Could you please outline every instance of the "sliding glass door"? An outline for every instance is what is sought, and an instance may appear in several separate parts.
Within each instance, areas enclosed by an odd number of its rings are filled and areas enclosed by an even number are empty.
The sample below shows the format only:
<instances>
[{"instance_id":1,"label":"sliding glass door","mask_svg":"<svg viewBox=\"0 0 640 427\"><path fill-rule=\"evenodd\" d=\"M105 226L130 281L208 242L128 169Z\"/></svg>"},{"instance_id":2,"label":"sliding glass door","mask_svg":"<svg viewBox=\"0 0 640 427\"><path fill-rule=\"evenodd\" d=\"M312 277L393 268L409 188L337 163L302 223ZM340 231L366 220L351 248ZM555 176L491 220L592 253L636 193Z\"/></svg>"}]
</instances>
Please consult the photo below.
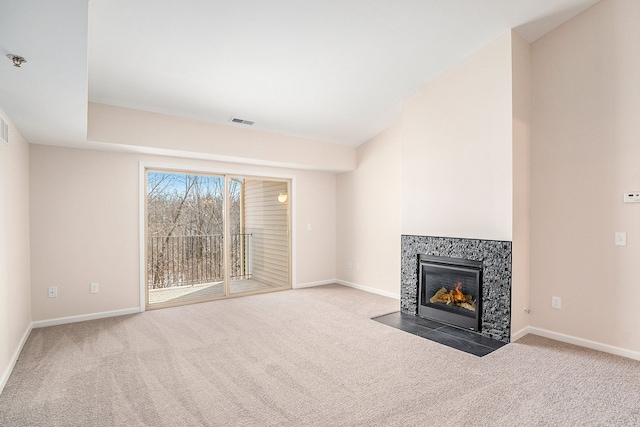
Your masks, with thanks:
<instances>
[{"instance_id":1,"label":"sliding glass door","mask_svg":"<svg viewBox=\"0 0 640 427\"><path fill-rule=\"evenodd\" d=\"M290 288L290 200L289 181L282 180L149 169L145 171L146 183L145 251L146 261L146 307L153 308Z\"/></svg>"}]
</instances>

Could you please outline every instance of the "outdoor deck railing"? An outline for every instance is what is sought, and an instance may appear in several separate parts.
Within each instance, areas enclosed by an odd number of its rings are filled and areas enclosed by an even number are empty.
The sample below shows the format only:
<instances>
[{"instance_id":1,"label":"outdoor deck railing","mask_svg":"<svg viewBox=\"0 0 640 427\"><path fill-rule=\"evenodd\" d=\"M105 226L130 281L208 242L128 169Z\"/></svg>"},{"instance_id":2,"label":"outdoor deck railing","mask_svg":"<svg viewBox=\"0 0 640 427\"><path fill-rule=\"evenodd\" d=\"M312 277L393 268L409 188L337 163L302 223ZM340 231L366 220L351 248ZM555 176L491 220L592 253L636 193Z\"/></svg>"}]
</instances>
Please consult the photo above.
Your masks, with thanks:
<instances>
[{"instance_id":1,"label":"outdoor deck railing","mask_svg":"<svg viewBox=\"0 0 640 427\"><path fill-rule=\"evenodd\" d=\"M206 283L222 281L224 277L224 262L223 255L224 241L222 235L207 235L203 236L156 236L148 237L147 246L147 285L149 289L153 289ZM251 234L233 234L231 238L229 255L230 261L230 278L235 280L240 279L247 279L251 277L250 261L251 241Z\"/></svg>"}]
</instances>

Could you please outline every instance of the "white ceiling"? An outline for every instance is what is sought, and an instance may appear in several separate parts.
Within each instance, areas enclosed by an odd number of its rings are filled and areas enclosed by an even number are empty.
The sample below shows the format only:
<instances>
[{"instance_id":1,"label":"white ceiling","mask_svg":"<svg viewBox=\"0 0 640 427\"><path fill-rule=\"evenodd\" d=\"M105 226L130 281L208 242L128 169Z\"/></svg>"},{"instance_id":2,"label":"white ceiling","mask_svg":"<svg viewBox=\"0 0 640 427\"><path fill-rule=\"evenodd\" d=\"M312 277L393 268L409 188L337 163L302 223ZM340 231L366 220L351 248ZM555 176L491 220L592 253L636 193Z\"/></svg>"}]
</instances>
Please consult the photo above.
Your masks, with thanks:
<instances>
[{"instance_id":1,"label":"white ceiling","mask_svg":"<svg viewBox=\"0 0 640 427\"><path fill-rule=\"evenodd\" d=\"M434 77L513 27L530 43L599 0L226 0L0 0L0 104L28 141L33 143L75 146L86 144L87 102L101 103L238 126L228 123L232 116L255 121L254 129L354 146L360 145L399 119L402 100ZM5 56L10 53L23 56L29 61L18 70Z\"/></svg>"}]
</instances>

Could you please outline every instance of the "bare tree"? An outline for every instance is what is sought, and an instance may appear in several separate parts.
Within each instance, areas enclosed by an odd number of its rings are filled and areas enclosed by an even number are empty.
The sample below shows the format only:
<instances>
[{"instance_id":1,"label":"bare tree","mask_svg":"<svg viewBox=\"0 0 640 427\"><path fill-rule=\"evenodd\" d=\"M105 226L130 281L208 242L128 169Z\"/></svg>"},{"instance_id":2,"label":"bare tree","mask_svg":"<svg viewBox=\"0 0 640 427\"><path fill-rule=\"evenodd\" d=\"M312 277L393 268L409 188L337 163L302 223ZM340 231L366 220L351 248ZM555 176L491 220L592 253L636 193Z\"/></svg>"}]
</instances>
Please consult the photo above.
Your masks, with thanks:
<instances>
[{"instance_id":1,"label":"bare tree","mask_svg":"<svg viewBox=\"0 0 640 427\"><path fill-rule=\"evenodd\" d=\"M222 250L224 230L225 177L206 175L193 175L181 173L149 172L147 176L147 230L151 249L147 267L152 288L171 286L200 279L209 280L214 276L222 278ZM230 225L233 234L241 234L240 210L242 179L233 179L229 188L229 201Z\"/></svg>"}]
</instances>

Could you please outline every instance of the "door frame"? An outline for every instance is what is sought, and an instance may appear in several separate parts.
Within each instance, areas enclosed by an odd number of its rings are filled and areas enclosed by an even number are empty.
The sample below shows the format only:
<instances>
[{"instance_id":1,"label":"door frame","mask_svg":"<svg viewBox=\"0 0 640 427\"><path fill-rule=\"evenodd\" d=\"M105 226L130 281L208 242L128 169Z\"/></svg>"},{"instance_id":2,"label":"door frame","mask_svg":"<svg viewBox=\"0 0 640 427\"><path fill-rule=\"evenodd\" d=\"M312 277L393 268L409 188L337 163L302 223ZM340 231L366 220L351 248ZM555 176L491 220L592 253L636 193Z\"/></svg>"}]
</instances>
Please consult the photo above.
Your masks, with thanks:
<instances>
[{"instance_id":1,"label":"door frame","mask_svg":"<svg viewBox=\"0 0 640 427\"><path fill-rule=\"evenodd\" d=\"M207 167L184 164L163 163L144 161L139 161L139 275L140 312L146 311L147 304L146 241L146 217L147 169L164 170L168 172L199 173L215 175L234 175L240 177L244 177L287 180L290 182L290 195L289 224L290 234L289 238L290 252L290 282L291 288L295 288L296 280L296 180L295 175L251 171L236 169L231 169ZM225 217L229 210L225 209ZM225 193L229 190L225 189Z\"/></svg>"}]
</instances>

